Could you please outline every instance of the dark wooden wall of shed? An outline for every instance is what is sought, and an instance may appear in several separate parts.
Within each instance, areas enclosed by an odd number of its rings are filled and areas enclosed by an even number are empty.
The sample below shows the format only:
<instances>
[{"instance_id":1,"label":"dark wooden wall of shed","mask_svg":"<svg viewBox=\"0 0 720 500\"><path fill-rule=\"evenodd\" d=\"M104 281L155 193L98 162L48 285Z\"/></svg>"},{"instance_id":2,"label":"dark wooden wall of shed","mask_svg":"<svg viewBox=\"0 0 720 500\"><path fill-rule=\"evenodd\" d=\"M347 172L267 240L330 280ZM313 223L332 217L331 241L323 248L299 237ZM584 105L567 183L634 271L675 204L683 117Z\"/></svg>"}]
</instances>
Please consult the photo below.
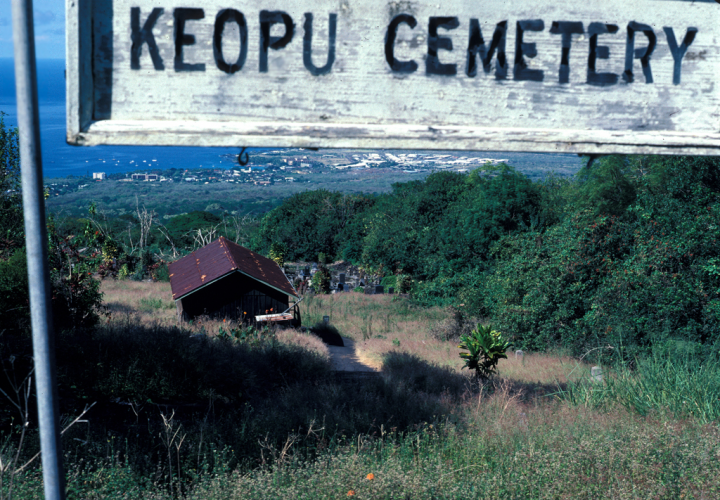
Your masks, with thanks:
<instances>
[{"instance_id":1,"label":"dark wooden wall of shed","mask_svg":"<svg viewBox=\"0 0 720 500\"><path fill-rule=\"evenodd\" d=\"M209 285L194 292L178 301L177 308L180 319L189 320L201 315L233 319L242 319L250 321L257 315L268 314L272 308L272 312L282 312L289 307L289 299L287 295L240 273L234 272Z\"/></svg>"}]
</instances>

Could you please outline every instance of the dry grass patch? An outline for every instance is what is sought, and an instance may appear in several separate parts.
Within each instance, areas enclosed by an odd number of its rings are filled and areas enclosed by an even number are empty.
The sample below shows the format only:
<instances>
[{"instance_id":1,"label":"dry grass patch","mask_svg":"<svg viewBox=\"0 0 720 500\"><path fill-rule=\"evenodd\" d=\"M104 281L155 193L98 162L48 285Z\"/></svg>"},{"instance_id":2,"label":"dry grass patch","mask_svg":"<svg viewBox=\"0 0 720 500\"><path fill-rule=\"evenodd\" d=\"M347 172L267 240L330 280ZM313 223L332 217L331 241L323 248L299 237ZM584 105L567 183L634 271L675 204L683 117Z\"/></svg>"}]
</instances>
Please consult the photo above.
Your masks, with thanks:
<instances>
[{"instance_id":1,"label":"dry grass patch","mask_svg":"<svg viewBox=\"0 0 720 500\"><path fill-rule=\"evenodd\" d=\"M329 361L330 355L328 347L317 336L305 334L293 329L283 329L276 332L276 337L280 342L299 346L305 350L319 354L324 359Z\"/></svg>"},{"instance_id":2,"label":"dry grass patch","mask_svg":"<svg viewBox=\"0 0 720 500\"><path fill-rule=\"evenodd\" d=\"M301 304L304 324L312 324L326 316L330 316L330 322L345 336L354 340L358 358L366 364L381 370L391 356L396 363L399 355L406 355L405 361L411 360L461 373L463 364L459 356L460 352L456 342L439 340L437 336L437 328L444 328L452 319L453 311L441 308L430 308L426 309L414 307L408 300L389 295L367 295L356 293L343 293L330 295L307 297ZM577 362L570 357L547 354L526 353L522 358L516 358L514 352L510 352L507 359L499 362L499 376L525 385L534 384L549 386L566 383L570 379L589 375L589 364Z\"/></svg>"},{"instance_id":3,"label":"dry grass patch","mask_svg":"<svg viewBox=\"0 0 720 500\"><path fill-rule=\"evenodd\" d=\"M166 325L177 325L177 317L175 304L173 300L170 284L166 282L155 282L124 280L103 279L100 290L103 294L103 302L111 314L111 321L116 321L129 315L136 317L143 324L159 323Z\"/></svg>"},{"instance_id":4,"label":"dry grass patch","mask_svg":"<svg viewBox=\"0 0 720 500\"><path fill-rule=\"evenodd\" d=\"M218 320L205 317L194 320L196 321L179 324L175 304L172 298L170 283L158 282L105 279L101 283L104 304L110 313L110 324L120 324L137 323L148 326L180 326L192 333L203 333L211 337L219 335L222 329L226 332L241 326L237 321ZM317 337L292 330L278 330L275 335L280 342L299 346L309 351L319 354L325 359L329 359L329 350Z\"/></svg>"},{"instance_id":5,"label":"dry grass patch","mask_svg":"<svg viewBox=\"0 0 720 500\"><path fill-rule=\"evenodd\" d=\"M451 320L452 312L442 308L415 308L408 300L389 295L367 295L356 293L343 293L321 296L308 296L300 304L304 325L309 326L322 320L323 316L329 316L331 322L343 336L354 339L357 355L360 361L379 370L388 362L388 356L408 355L430 366L435 366L461 373L462 362L459 357L460 350L454 342L438 340L434 331ZM111 314L111 322L127 322L129 318L135 318L142 324L179 325L169 283L105 279L101 286L105 303ZM518 359L513 353L509 353L509 359L501 361L499 365L500 377L524 384L550 385L567 382L568 373L573 378L588 375L589 365L578 366L576 361L568 357L529 353ZM288 330L278 332L278 339L283 342L298 345L327 357L329 352L326 346L314 336ZM201 318L181 326L195 333L201 332L211 336L240 327L237 322Z\"/></svg>"},{"instance_id":6,"label":"dry grass patch","mask_svg":"<svg viewBox=\"0 0 720 500\"><path fill-rule=\"evenodd\" d=\"M450 343L437 341L431 334L433 326L447 317L448 312L441 308L422 309L414 307L407 300L388 295L367 295L355 293L344 293L331 295L308 297L301 304L303 323L309 325L322 320L322 316L329 316L331 322L343 336L354 339L358 357L371 366L380 367L386 355L391 352L409 353L420 357L427 362L449 367L457 364L459 349Z\"/></svg>"},{"instance_id":7,"label":"dry grass patch","mask_svg":"<svg viewBox=\"0 0 720 500\"><path fill-rule=\"evenodd\" d=\"M516 356L514 352L508 352L508 359L499 361L498 368L500 377L526 383L550 384L559 383L563 384L571 380L576 380L584 376L589 376L590 365L566 356L536 353L525 353L522 357Z\"/></svg>"}]
</instances>

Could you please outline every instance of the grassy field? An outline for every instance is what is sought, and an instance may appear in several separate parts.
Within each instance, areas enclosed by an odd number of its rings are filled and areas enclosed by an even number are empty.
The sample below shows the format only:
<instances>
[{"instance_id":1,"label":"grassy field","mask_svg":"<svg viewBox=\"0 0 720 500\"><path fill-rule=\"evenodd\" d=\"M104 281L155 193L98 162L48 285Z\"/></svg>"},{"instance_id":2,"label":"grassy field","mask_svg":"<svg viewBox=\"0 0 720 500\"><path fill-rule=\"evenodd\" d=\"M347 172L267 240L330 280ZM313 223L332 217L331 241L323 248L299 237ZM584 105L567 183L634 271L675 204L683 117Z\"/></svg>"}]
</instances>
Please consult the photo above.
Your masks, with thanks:
<instances>
[{"instance_id":1,"label":"grassy field","mask_svg":"<svg viewBox=\"0 0 720 500\"><path fill-rule=\"evenodd\" d=\"M368 295L357 293L327 295L308 296L300 304L303 324L309 326L319 322L327 315L342 335L355 341L358 357L365 363L381 371L389 356L403 355L417 358L423 362L461 374L460 350L454 342L438 340L438 332L450 330L455 326L448 310L437 308L418 308L406 299L388 295ZM105 280L102 287L106 304L114 321L135 321L146 324L176 325L177 319L169 283L122 280ZM521 358L511 355L499 365L500 377L518 382L545 385L567 382L566 374L573 372L578 376L589 373L589 365L577 363L568 357L543 355L539 353L528 353ZM185 327L197 332L201 330L215 337L222 327L227 330L239 325L222 321L204 320ZM289 335L289 332L283 332L279 335Z\"/></svg>"},{"instance_id":2,"label":"grassy field","mask_svg":"<svg viewBox=\"0 0 720 500\"><path fill-rule=\"evenodd\" d=\"M336 378L330 371L327 348L313 336L298 332L254 332L240 340L219 338L239 327L223 321L201 321L178 327L168 284L109 280L102 283L108 314L103 325L92 332L68 332L60 335L58 354L63 412L71 415L80 402L100 401L86 416L90 423L74 426L64 437L70 498L256 498L497 499L627 498L710 499L720 496L720 436L718 425L720 374L717 361L697 366L679 359L641 361L633 372L607 370L604 384L588 382L590 364L548 353L531 353L501 361L499 377L480 385L462 367L455 341L446 341L465 327L451 310L418 308L406 299L348 293L303 300L303 322L309 326L327 314L343 336L355 339L361 358L379 369L381 376L361 383ZM14 476L15 498L41 498L40 471L31 467ZM1 457L13 456L17 433L5 432ZM7 495L8 469L0 490ZM35 452L31 443L21 455Z\"/></svg>"}]
</instances>

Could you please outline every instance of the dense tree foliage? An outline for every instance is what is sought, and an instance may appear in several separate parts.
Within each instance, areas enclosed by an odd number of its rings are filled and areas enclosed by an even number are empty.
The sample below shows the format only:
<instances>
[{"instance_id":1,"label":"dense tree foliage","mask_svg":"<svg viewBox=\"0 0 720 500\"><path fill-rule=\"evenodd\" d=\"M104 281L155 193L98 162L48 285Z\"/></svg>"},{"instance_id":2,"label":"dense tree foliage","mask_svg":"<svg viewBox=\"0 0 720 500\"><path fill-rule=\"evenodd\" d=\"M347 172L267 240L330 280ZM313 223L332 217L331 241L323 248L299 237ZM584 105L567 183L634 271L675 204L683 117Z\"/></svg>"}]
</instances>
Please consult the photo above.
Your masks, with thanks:
<instances>
[{"instance_id":1,"label":"dense tree foliage","mask_svg":"<svg viewBox=\"0 0 720 500\"><path fill-rule=\"evenodd\" d=\"M22 199L20 191L20 161L17 129L6 129L0 112L0 332L21 333L27 331L30 316L26 253L24 238ZM77 235L60 235L52 219L48 225L50 265L51 296L55 326L60 329L76 327L89 326L97 322L101 298L99 283L90 276L96 267L94 256L80 250L88 245L95 234L88 225Z\"/></svg>"},{"instance_id":2,"label":"dense tree foliage","mask_svg":"<svg viewBox=\"0 0 720 500\"><path fill-rule=\"evenodd\" d=\"M611 346L628 357L677 340L706 344L720 341L720 276L718 267L720 228L720 165L715 158L643 158L645 173L638 175L615 171L624 178L612 180L633 197L618 197L619 189L607 189L608 177L582 174L579 191L592 194L597 206L605 207L605 212L578 202L579 208L562 221L547 228L509 235L498 242L493 249L494 267L470 299L483 314L493 316L496 324L514 333L526 347L538 349L560 344L579 354L593 348ZM611 157L599 162L600 173L610 171L627 159ZM578 193L571 190L567 195L576 197Z\"/></svg>"},{"instance_id":3,"label":"dense tree foliage","mask_svg":"<svg viewBox=\"0 0 720 500\"><path fill-rule=\"evenodd\" d=\"M720 164L716 158L607 156L588 163L572 181L551 176L535 184L509 166L479 169L468 174L441 172L420 181L394 185L391 193L377 196L355 209L340 225L323 210L341 194L313 191L286 201L261 223L261 247L279 239L286 245L290 260L315 260L319 251L341 256L380 276L407 273L415 277L414 296L421 304L461 304L469 314L488 317L521 347L536 349L562 347L580 355L597 347L602 352L621 353L626 359L677 340L702 344L720 342L720 199Z\"/></svg>"},{"instance_id":4,"label":"dense tree foliage","mask_svg":"<svg viewBox=\"0 0 720 500\"><path fill-rule=\"evenodd\" d=\"M296 194L285 200L281 205L270 212L262 219L259 230L258 247L267 253L273 243L284 245L288 249L284 260L293 261L300 260L313 261L317 260L319 253L325 253L331 258L339 256L342 242L353 235L350 232L350 223L356 216L373 203L372 198L364 195L346 195L325 190L316 190Z\"/></svg>"},{"instance_id":5,"label":"dense tree foliage","mask_svg":"<svg viewBox=\"0 0 720 500\"><path fill-rule=\"evenodd\" d=\"M177 246L192 246L194 241L193 234L198 230L213 228L218 226L222 223L222 219L216 215L206 211L194 211L189 213L176 216L170 219L166 225L169 235L173 240Z\"/></svg>"}]
</instances>

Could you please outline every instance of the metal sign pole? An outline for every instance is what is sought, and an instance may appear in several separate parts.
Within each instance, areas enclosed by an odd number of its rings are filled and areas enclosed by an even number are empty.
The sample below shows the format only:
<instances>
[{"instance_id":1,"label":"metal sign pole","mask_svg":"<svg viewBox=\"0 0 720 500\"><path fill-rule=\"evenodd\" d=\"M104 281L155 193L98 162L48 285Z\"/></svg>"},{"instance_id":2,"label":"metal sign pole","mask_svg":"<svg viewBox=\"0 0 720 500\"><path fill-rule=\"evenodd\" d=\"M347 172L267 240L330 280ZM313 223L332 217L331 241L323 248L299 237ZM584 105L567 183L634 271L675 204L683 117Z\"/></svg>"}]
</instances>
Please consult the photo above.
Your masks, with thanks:
<instances>
[{"instance_id":1,"label":"metal sign pole","mask_svg":"<svg viewBox=\"0 0 720 500\"><path fill-rule=\"evenodd\" d=\"M55 352L48 264L48 242L45 221L39 122L37 82L33 23L32 0L12 0L15 70L22 179L22 190L26 243L35 375L41 446L45 498L51 500L63 500L65 496L65 479L62 464L55 364Z\"/></svg>"}]
</instances>

